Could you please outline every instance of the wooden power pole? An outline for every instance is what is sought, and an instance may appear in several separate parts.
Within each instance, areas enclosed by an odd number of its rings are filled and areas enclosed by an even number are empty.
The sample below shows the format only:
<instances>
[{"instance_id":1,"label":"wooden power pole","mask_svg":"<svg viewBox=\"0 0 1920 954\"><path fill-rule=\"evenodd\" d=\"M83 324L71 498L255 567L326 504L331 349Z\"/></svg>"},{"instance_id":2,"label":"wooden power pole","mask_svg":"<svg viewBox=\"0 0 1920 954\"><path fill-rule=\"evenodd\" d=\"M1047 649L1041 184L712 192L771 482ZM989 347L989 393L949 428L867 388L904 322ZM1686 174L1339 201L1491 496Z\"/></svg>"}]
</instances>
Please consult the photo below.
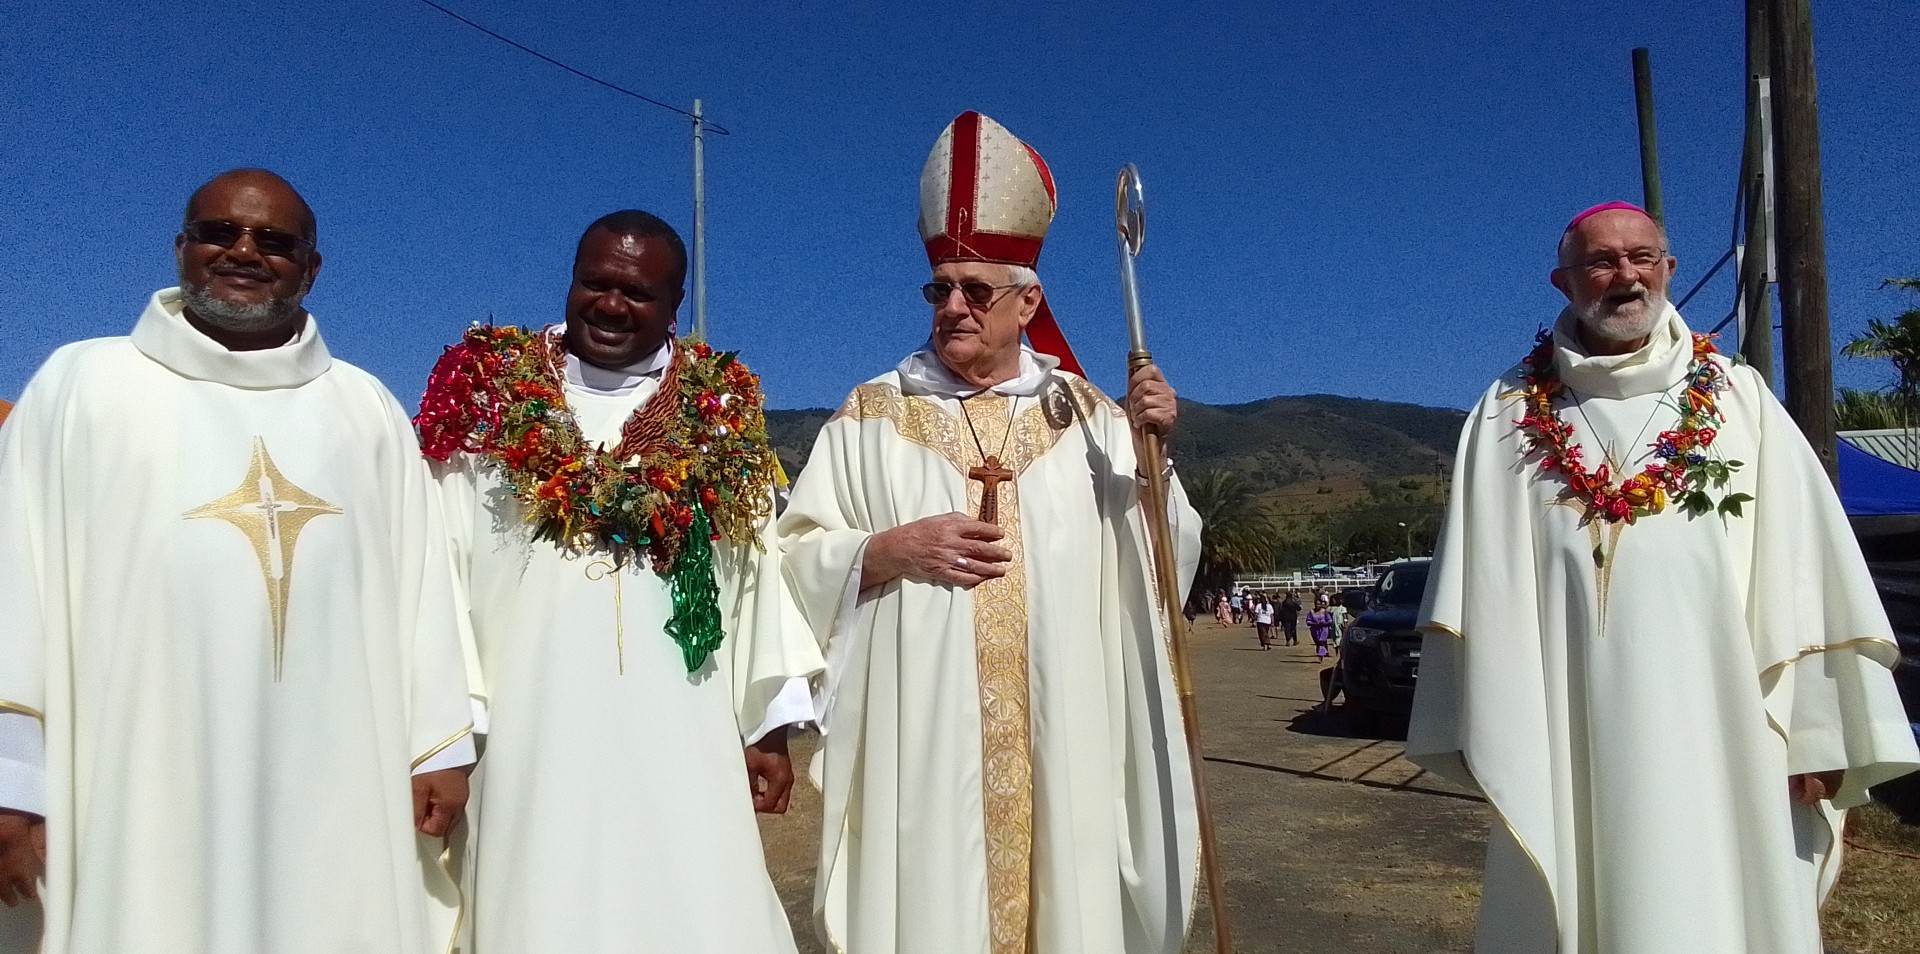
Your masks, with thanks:
<instances>
[{"instance_id":1,"label":"wooden power pole","mask_svg":"<svg viewBox=\"0 0 1920 954\"><path fill-rule=\"evenodd\" d=\"M1645 47L1632 49L1631 54L1638 123L1639 142L1643 181L1643 203L1646 210L1657 223L1664 225L1663 197L1660 179L1654 105L1649 50Z\"/></svg>"},{"instance_id":2,"label":"wooden power pole","mask_svg":"<svg viewBox=\"0 0 1920 954\"><path fill-rule=\"evenodd\" d=\"M1785 404L1832 478L1837 484L1837 458L1833 403L1831 342L1820 160L1818 110L1810 0L1771 0L1769 31L1774 126L1779 279L1783 334L1783 361L1786 383Z\"/></svg>"},{"instance_id":3,"label":"wooden power pole","mask_svg":"<svg viewBox=\"0 0 1920 954\"><path fill-rule=\"evenodd\" d=\"M1773 346L1773 314L1769 291L1775 267L1770 253L1774 240L1770 227L1774 185L1769 140L1771 136L1769 14L1770 0L1746 0L1746 34L1747 102L1745 148L1743 158L1743 255L1737 278L1743 312L1740 339L1741 352L1748 364L1756 369L1771 388L1776 380Z\"/></svg>"},{"instance_id":4,"label":"wooden power pole","mask_svg":"<svg viewBox=\"0 0 1920 954\"><path fill-rule=\"evenodd\" d=\"M701 100L695 98L691 115L693 124L694 247L692 269L694 308L694 335L702 340L707 340L705 259L706 254L705 199L704 190L704 120Z\"/></svg>"}]
</instances>

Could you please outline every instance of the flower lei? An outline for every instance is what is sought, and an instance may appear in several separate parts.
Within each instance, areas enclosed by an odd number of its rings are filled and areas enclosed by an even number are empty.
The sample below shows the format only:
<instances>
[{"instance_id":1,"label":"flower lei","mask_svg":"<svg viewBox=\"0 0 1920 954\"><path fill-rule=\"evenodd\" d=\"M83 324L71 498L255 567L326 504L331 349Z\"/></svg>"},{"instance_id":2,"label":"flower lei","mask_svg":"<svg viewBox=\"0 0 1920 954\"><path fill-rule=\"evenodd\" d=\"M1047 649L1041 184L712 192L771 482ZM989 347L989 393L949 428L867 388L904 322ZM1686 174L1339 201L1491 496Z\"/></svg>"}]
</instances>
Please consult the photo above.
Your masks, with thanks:
<instances>
[{"instance_id":1,"label":"flower lei","mask_svg":"<svg viewBox=\"0 0 1920 954\"><path fill-rule=\"evenodd\" d=\"M1552 401L1565 389L1554 360L1555 348L1551 331L1540 332L1533 352L1523 362L1525 416L1515 423L1527 441L1529 451L1541 454L1540 473L1562 473L1567 483L1567 496L1585 504L1584 523L1596 520L1629 523L1663 511L1673 499L1692 517L1716 512L1742 517L1742 504L1754 499L1746 493L1722 493L1717 503L1708 491L1725 489L1743 462L1707 454L1725 421L1718 408L1718 395L1729 387L1724 370L1710 357L1717 353L1709 335L1693 335L1693 357L1686 376L1678 427L1661 432L1650 446L1656 461L1616 486L1606 463L1590 473L1582 461L1582 447L1572 442L1573 427L1558 417Z\"/></svg>"},{"instance_id":2,"label":"flower lei","mask_svg":"<svg viewBox=\"0 0 1920 954\"><path fill-rule=\"evenodd\" d=\"M426 457L443 463L461 451L479 456L492 466L522 505L536 540L550 540L566 550L609 552L617 566L642 554L669 584L673 608L665 631L681 647L688 672L696 671L724 639L713 562L712 541L758 546L756 526L770 512L773 469L758 378L730 352L717 352L702 341L681 340L658 395L633 414L614 450L588 444L565 401L561 371L564 356L558 337L517 328L476 325L442 355L430 377L415 423Z\"/></svg>"}]
</instances>

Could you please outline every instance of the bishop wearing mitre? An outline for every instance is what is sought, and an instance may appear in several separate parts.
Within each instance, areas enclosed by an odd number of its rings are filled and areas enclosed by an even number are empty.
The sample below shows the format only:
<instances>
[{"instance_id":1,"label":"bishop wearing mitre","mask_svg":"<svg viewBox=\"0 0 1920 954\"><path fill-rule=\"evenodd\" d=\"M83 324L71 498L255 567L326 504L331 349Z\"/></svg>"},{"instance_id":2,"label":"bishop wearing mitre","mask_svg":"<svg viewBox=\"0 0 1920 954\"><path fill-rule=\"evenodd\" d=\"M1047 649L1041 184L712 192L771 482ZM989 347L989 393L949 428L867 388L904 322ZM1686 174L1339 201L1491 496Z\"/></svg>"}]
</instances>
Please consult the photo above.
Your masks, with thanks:
<instances>
[{"instance_id":1,"label":"bishop wearing mitre","mask_svg":"<svg viewBox=\"0 0 1920 954\"><path fill-rule=\"evenodd\" d=\"M1056 208L1054 179L1037 152L990 118L967 111L941 133L921 175L919 228L933 273L921 290L929 307L927 344L853 392L822 430L778 528L792 586L827 657L822 750L812 769L826 803L814 905L817 924L836 948L858 954L980 954L1178 951L1190 917L1198 856L1194 791L1151 568L1141 467L1169 467L1167 461L1137 462L1136 439L1144 427L1170 434L1177 413L1172 390L1151 365L1133 374L1125 411L1083 377L1053 318L1034 267ZM1172 480L1181 592L1192 581L1201 524Z\"/></svg>"}]
</instances>

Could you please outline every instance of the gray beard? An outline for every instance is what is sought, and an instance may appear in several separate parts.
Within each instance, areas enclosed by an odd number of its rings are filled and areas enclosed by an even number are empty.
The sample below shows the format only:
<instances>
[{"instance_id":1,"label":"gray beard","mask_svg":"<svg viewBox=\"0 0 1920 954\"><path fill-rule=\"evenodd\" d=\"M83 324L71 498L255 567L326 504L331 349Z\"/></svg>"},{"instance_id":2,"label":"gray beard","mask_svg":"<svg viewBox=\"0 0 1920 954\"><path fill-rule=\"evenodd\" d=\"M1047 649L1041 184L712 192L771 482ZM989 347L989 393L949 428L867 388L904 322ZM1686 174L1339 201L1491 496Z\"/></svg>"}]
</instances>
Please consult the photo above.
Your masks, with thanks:
<instances>
[{"instance_id":1,"label":"gray beard","mask_svg":"<svg viewBox=\"0 0 1920 954\"><path fill-rule=\"evenodd\" d=\"M1624 302L1613 306L1603 300L1596 301L1577 312L1580 323L1589 333L1600 339L1613 342L1633 342L1649 336L1664 315L1667 302L1666 297L1648 290L1640 303Z\"/></svg>"},{"instance_id":2,"label":"gray beard","mask_svg":"<svg viewBox=\"0 0 1920 954\"><path fill-rule=\"evenodd\" d=\"M208 324L226 331L241 333L257 333L286 326L301 313L303 294L285 298L277 297L256 305L237 305L214 296L203 286L183 284L182 291L184 304L195 316Z\"/></svg>"}]
</instances>

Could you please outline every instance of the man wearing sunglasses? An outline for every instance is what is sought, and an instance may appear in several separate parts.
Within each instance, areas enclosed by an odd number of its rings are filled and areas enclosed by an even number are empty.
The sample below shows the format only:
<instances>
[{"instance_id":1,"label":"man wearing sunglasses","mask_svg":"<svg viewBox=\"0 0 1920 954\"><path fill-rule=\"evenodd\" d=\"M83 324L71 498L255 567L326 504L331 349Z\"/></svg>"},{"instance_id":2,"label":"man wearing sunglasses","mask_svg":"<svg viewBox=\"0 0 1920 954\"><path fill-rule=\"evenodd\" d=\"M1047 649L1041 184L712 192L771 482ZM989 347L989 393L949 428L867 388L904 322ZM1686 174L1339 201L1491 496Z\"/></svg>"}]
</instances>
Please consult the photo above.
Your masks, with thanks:
<instances>
[{"instance_id":1,"label":"man wearing sunglasses","mask_svg":"<svg viewBox=\"0 0 1920 954\"><path fill-rule=\"evenodd\" d=\"M1173 393L1156 368L1134 374L1124 411L1084 378L1057 329L1034 267L1055 207L1053 178L1037 153L991 119L969 111L942 133L922 172L920 233L934 271L921 291L930 309L929 343L893 370L857 388L822 431L779 526L790 582L828 659L819 777L826 809L814 904L816 920L836 949L871 954L931 952L1172 954L1180 948L1192 905L1197 856L1193 789L1149 567L1140 469L1167 461L1136 462L1136 437L1147 428L1169 435L1177 416ZM1184 592L1198 559L1199 521L1173 480L1172 506Z\"/></svg>"},{"instance_id":2,"label":"man wearing sunglasses","mask_svg":"<svg viewBox=\"0 0 1920 954\"><path fill-rule=\"evenodd\" d=\"M331 356L303 300L320 268L313 211L283 178L258 169L218 175L192 195L175 247L180 286L155 292L129 336L80 342L58 350L32 378L0 441L0 697L0 902L0 937L22 949L64 953L444 952L458 920L458 888L437 861L466 801L471 719L444 522L408 418L373 377Z\"/></svg>"}]
</instances>

